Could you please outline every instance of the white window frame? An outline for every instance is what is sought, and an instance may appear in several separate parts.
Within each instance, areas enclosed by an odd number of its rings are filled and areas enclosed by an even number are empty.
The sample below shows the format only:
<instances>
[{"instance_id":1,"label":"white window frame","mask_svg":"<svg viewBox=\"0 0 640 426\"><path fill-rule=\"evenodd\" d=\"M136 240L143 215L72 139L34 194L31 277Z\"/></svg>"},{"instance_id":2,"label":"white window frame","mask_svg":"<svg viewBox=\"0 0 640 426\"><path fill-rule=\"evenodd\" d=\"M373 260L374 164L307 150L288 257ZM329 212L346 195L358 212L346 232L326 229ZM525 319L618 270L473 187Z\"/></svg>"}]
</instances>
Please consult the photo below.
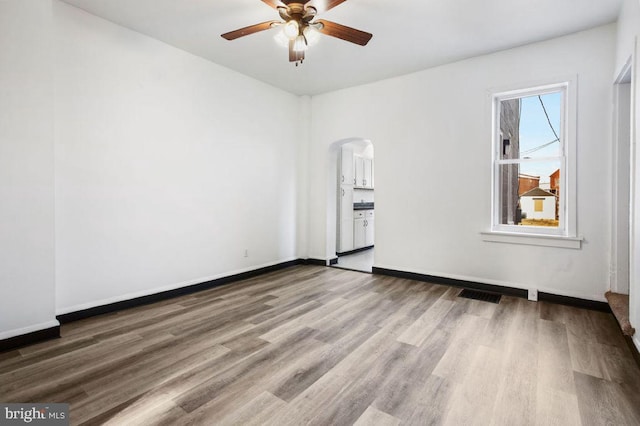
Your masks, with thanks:
<instances>
[{"instance_id":1,"label":"white window frame","mask_svg":"<svg viewBox=\"0 0 640 426\"><path fill-rule=\"evenodd\" d=\"M480 232L484 241L537 245L580 249L582 238L577 235L576 170L576 150L577 78L572 76L549 81L525 84L513 87L490 91L491 111L491 150L492 154L491 219L489 231ZM559 227L555 228L500 224L500 189L499 168L501 164L508 164L514 160L500 160L501 141L500 134L500 101L557 92L562 92L563 98L561 107L560 150L560 176ZM516 162L542 161L546 158L537 158L532 160L520 159Z\"/></svg>"}]
</instances>

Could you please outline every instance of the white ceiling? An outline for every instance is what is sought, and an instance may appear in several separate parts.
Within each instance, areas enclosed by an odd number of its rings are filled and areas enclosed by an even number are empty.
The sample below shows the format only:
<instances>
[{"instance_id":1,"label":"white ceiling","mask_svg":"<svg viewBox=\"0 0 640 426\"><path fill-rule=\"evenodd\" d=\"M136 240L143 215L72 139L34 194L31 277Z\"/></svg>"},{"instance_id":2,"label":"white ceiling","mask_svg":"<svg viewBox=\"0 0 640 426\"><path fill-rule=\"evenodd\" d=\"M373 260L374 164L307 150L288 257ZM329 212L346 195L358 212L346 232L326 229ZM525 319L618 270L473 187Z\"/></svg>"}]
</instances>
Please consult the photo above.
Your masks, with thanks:
<instances>
[{"instance_id":1,"label":"white ceiling","mask_svg":"<svg viewBox=\"0 0 640 426\"><path fill-rule=\"evenodd\" d=\"M322 0L311 0L320 12L317 17L373 33L373 39L364 47L326 36L308 50L304 64L298 67L288 62L288 50L274 41L277 28L230 41L224 40L220 34L260 22L278 19L276 11L260 0L63 0L93 14L145 34L239 72L296 94L316 94L375 81L471 57L575 32L616 21L622 0L349 0L322 14Z\"/></svg>"}]
</instances>

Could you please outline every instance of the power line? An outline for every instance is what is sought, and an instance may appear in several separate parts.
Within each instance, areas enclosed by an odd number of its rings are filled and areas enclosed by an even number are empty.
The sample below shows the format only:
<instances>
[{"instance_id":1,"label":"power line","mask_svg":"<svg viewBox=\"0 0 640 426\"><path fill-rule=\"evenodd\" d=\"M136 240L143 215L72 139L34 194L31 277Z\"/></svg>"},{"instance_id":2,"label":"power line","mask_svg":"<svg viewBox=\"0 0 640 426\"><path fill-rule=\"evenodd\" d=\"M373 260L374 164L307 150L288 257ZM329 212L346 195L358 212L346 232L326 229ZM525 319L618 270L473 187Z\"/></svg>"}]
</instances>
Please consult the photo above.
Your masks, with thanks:
<instances>
[{"instance_id":1,"label":"power line","mask_svg":"<svg viewBox=\"0 0 640 426\"><path fill-rule=\"evenodd\" d=\"M553 126L550 121L549 116L540 95L538 95L538 98L542 107L547 120L550 127L554 135L559 142L560 139Z\"/></svg>"},{"instance_id":2,"label":"power line","mask_svg":"<svg viewBox=\"0 0 640 426\"><path fill-rule=\"evenodd\" d=\"M530 154L546 147L554 143L559 141L559 139L554 139L554 140L530 149L522 152L519 154L524 155Z\"/></svg>"},{"instance_id":3,"label":"power line","mask_svg":"<svg viewBox=\"0 0 640 426\"><path fill-rule=\"evenodd\" d=\"M527 155L537 151L546 147L560 140L550 120L545 106L542 100L540 95L538 95L538 98L542 107L548 123L552 131L556 138L556 139L525 151L521 152L520 155Z\"/></svg>"}]
</instances>

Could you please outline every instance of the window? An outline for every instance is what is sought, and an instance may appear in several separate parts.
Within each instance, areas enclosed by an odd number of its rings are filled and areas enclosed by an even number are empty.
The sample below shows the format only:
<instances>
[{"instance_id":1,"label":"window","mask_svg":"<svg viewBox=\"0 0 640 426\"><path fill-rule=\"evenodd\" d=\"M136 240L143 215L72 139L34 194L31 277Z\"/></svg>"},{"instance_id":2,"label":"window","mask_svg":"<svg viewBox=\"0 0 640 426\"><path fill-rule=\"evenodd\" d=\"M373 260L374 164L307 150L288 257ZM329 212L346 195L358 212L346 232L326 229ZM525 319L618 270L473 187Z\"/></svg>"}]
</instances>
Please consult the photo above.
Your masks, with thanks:
<instances>
[{"instance_id":1,"label":"window","mask_svg":"<svg viewBox=\"0 0 640 426\"><path fill-rule=\"evenodd\" d=\"M492 216L491 230L483 235L506 233L515 236L560 237L572 238L577 241L575 225L575 160L572 155L575 151L575 95L572 90L573 80L492 94L492 152L493 165ZM489 241L500 241L492 238L484 238ZM535 242L539 245L556 245ZM507 242L514 242L513 238Z\"/></svg>"},{"instance_id":2,"label":"window","mask_svg":"<svg viewBox=\"0 0 640 426\"><path fill-rule=\"evenodd\" d=\"M537 212L543 212L543 205L544 199L540 198L534 198L534 211Z\"/></svg>"}]
</instances>

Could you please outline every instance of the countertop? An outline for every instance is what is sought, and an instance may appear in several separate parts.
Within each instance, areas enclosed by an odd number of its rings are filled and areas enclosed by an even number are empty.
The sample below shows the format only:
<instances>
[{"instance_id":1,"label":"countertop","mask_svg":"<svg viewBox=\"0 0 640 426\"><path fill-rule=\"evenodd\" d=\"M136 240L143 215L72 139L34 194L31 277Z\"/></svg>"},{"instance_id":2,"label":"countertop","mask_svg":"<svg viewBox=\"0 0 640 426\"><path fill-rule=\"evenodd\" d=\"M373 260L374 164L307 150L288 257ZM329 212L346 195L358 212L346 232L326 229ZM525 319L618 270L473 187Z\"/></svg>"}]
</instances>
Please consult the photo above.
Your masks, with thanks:
<instances>
[{"instance_id":1,"label":"countertop","mask_svg":"<svg viewBox=\"0 0 640 426\"><path fill-rule=\"evenodd\" d=\"M370 210L374 209L374 202L356 202L358 203L353 203L353 209L356 210Z\"/></svg>"}]
</instances>

